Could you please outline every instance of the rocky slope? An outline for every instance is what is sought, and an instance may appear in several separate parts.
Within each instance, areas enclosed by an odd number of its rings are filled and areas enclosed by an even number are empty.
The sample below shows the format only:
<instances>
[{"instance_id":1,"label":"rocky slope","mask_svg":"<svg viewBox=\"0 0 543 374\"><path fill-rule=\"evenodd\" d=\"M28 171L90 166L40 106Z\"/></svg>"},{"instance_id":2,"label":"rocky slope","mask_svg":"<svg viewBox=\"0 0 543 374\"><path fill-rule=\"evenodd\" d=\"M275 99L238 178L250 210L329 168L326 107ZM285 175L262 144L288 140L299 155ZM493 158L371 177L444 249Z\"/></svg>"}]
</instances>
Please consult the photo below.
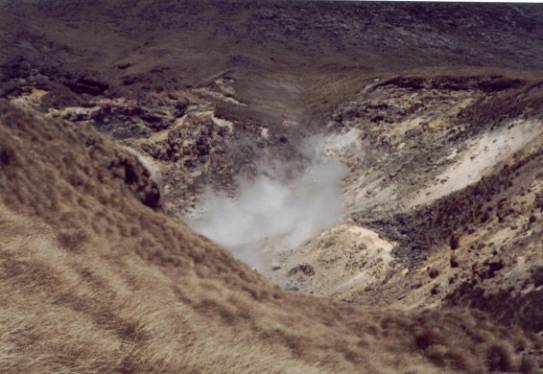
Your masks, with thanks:
<instances>
[{"instance_id":1,"label":"rocky slope","mask_svg":"<svg viewBox=\"0 0 543 374\"><path fill-rule=\"evenodd\" d=\"M344 132L356 131L367 153L363 158L348 153L343 155L354 164L344 185L353 222L334 227L306 246L286 256L285 271L291 278L290 286L312 293L335 296L350 301L386 305L395 304L409 308L468 303L495 314L505 321L539 331L541 288L538 280L541 264L540 186L541 182L540 160L543 129L538 101L541 96L539 80L524 82L517 79L471 77L450 77L393 79L369 88L335 112L328 127ZM309 275L293 271L299 262L312 269ZM514 112L506 104L514 99Z\"/></svg>"}]
</instances>

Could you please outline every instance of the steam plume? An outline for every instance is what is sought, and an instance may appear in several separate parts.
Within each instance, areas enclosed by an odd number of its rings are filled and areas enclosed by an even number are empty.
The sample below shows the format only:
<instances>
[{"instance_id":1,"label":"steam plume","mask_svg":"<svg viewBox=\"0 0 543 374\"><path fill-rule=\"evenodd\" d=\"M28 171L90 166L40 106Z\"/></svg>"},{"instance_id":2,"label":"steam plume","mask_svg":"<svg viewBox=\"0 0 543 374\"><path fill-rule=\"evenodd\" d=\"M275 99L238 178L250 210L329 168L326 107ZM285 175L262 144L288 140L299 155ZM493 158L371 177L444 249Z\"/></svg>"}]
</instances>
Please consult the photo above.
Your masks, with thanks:
<instances>
[{"instance_id":1,"label":"steam plume","mask_svg":"<svg viewBox=\"0 0 543 374\"><path fill-rule=\"evenodd\" d=\"M239 189L236 198L229 197L224 192L208 190L202 195L202 214L188 221L197 231L228 248L239 258L261 272L270 270L273 257L280 251L296 248L342 218L343 212L343 204L340 183L346 168L338 161L326 156L326 146L322 138L314 138L303 146L304 153L312 159L310 165L296 177L289 180L284 179L286 164L278 168L276 164L268 164L265 172L255 178L240 177L238 181Z\"/></svg>"}]
</instances>

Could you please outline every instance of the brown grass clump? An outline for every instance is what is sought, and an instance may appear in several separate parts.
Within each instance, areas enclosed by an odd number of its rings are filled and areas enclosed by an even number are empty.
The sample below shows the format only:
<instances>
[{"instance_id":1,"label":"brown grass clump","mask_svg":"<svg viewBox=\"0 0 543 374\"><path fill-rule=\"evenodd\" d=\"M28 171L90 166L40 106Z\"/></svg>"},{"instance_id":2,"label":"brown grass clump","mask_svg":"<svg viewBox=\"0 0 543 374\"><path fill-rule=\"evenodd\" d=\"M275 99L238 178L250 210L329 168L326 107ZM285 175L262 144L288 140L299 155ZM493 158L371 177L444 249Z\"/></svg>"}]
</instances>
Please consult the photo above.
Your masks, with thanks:
<instances>
[{"instance_id":1,"label":"brown grass clump","mask_svg":"<svg viewBox=\"0 0 543 374\"><path fill-rule=\"evenodd\" d=\"M482 314L463 309L417 312L371 309L285 292L272 285L223 250L157 210L144 205L140 187L152 185L136 160L96 133L70 124L32 117L1 103L0 112L0 290L3 300L0 310L0 372L5 373L155 373L236 373L255 372L278 373L395 373L488 372L494 370L531 372L535 364L514 347L521 341L526 353L537 342L516 328L501 328ZM132 175L122 172L128 162Z\"/></svg>"},{"instance_id":2,"label":"brown grass clump","mask_svg":"<svg viewBox=\"0 0 543 374\"><path fill-rule=\"evenodd\" d=\"M88 240L88 234L82 230L72 230L68 231L66 230L61 232L57 235L57 239L61 247L67 250L72 251L78 251L82 246L85 241Z\"/></svg>"}]
</instances>

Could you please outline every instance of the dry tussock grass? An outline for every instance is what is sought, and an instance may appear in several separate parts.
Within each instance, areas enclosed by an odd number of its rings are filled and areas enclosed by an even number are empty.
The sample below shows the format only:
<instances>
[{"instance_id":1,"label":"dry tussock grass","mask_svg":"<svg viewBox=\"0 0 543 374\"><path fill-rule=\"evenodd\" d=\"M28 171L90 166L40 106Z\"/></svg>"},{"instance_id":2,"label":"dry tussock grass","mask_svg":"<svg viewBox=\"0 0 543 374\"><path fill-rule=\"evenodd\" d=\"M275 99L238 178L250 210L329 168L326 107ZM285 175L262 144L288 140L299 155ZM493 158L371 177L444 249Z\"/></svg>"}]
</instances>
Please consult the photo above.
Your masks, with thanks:
<instances>
[{"instance_id":1,"label":"dry tussock grass","mask_svg":"<svg viewBox=\"0 0 543 374\"><path fill-rule=\"evenodd\" d=\"M350 372L354 373L443 372L533 371L533 365L522 355L538 342L515 328L500 328L482 314L459 309L415 313L387 310L378 311L285 292L270 284L224 251L161 213L142 204L141 189L128 184L123 175L107 167L121 159L131 163L131 156L116 148L114 144L90 131L68 124L31 117L6 105L0 107L0 238L0 289L4 299L0 312L0 371L4 373L148 373L207 373L228 372L313 373ZM135 165L139 185L145 185L147 176Z\"/></svg>"}]
</instances>

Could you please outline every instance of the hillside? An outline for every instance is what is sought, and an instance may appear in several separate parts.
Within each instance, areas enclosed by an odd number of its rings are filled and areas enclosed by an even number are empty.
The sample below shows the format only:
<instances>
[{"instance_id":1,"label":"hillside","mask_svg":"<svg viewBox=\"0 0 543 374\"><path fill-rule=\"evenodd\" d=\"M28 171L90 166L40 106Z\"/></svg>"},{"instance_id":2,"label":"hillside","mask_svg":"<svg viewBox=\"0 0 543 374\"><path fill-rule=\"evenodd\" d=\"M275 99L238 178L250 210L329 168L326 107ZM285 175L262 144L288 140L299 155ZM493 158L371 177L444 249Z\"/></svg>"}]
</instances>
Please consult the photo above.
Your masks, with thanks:
<instances>
[{"instance_id":1,"label":"hillside","mask_svg":"<svg viewBox=\"0 0 543 374\"><path fill-rule=\"evenodd\" d=\"M281 1L108 1L0 0L0 282L4 302L0 312L0 372L13 373L301 373L434 373L540 372L543 368L543 165L543 8L539 5Z\"/></svg>"}]
</instances>

